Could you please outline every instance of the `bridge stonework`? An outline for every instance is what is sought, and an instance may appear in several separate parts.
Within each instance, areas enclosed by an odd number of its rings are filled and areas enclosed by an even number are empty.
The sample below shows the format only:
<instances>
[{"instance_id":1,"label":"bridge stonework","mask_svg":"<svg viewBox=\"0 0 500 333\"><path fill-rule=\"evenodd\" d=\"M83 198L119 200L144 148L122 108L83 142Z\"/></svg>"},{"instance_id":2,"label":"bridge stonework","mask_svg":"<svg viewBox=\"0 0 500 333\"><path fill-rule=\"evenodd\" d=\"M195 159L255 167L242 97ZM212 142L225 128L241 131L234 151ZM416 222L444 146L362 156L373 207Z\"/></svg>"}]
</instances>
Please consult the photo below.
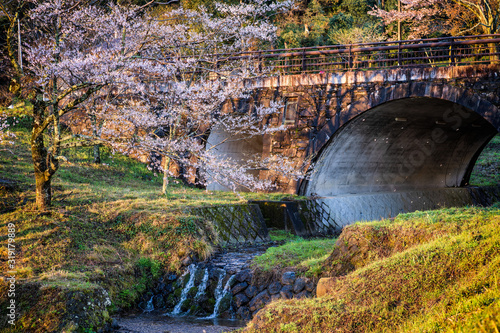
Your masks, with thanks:
<instances>
[{"instance_id":1,"label":"bridge stonework","mask_svg":"<svg viewBox=\"0 0 500 333\"><path fill-rule=\"evenodd\" d=\"M262 140L262 153L264 157L276 154L288 156L298 166L309 168L311 180L299 182L281 178L268 171L260 171L259 177L275 180L280 191L323 196L353 193L368 193L422 188L455 187L467 185L471 170L479 153L486 144L500 129L500 64L453 67L410 68L278 76L258 79L247 83L247 88L254 92L249 104L268 104L270 100L286 100L287 108L295 114L276 115L268 119L268 124L275 126L286 125L286 130L267 135ZM431 149L415 147L415 142L429 144L431 139ZM414 168L411 172L401 172L406 168Z\"/></svg>"}]
</instances>

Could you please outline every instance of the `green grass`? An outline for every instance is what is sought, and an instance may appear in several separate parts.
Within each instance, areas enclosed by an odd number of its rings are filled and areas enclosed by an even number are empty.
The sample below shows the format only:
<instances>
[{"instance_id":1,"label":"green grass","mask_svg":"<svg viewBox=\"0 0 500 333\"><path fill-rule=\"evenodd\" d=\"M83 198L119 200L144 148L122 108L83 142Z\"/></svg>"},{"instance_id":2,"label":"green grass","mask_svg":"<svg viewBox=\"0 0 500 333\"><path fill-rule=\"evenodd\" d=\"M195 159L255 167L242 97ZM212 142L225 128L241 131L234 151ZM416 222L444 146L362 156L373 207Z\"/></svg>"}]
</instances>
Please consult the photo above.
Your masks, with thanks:
<instances>
[{"instance_id":1,"label":"green grass","mask_svg":"<svg viewBox=\"0 0 500 333\"><path fill-rule=\"evenodd\" d=\"M300 239L301 238L291 233L290 231L277 229L269 228L268 230L271 241L280 242L282 242L296 240Z\"/></svg>"},{"instance_id":2,"label":"green grass","mask_svg":"<svg viewBox=\"0 0 500 333\"><path fill-rule=\"evenodd\" d=\"M19 285L32 286L40 285L43 295L65 299L67 293L88 292L101 285L108 291L115 310L130 307L149 288L161 272L179 270L183 258L190 256L203 260L213 253L217 237L212 225L200 218L189 214L189 208L209 205L245 203L249 200L269 199L278 200L290 194L264 194L205 191L197 188L184 186L179 180L171 179L167 195L161 194L162 177L153 174L145 165L125 156L111 154L109 150L103 148L101 165L92 164L91 149L66 150L62 153L69 161L63 163L52 181L53 197L53 208L48 212L41 213L36 210L34 202L34 175L28 143L29 133L20 123L15 129L16 139L14 145L0 147L0 179L14 182L17 189L13 192L0 190L0 257L7 257L7 225L14 222L16 230L16 247L21 249L16 258L17 277ZM30 292L25 292L22 300L21 321L25 327L37 326L38 319L46 322L48 327L53 327L62 317L58 315L50 318L45 316L45 308L37 304L37 309L30 308ZM7 261L0 261L0 271L8 272ZM5 291L6 283L0 281L0 293ZM34 332L43 332L44 328L40 326ZM53 301L49 307L60 308Z\"/></svg>"},{"instance_id":3,"label":"green grass","mask_svg":"<svg viewBox=\"0 0 500 333\"><path fill-rule=\"evenodd\" d=\"M249 199L253 200L266 198L278 200L288 194L267 194L220 192L210 192L197 188L184 186L180 181L172 179L167 195L161 195L161 177L155 175L143 164L122 155L111 155L109 150L103 149L103 164L97 165L88 162L91 158L90 149L71 150L62 153L69 159L60 168L53 179L53 210L47 214L39 214L34 207L34 175L27 143L30 134L25 130L17 130L15 144L0 152L0 178L14 181L19 189L15 193L0 192L3 210L8 212L0 215L0 226L5 229L8 222L16 222L17 236L25 250L20 269L25 269L28 275L36 276L54 267L70 271L83 270L93 271L96 265L112 263L130 263L143 255L161 262L171 268L178 267L178 260L192 252L199 257L206 257L212 251L206 237L212 232L199 218L191 216L186 212L189 207L236 203L245 203ZM6 243L6 233L1 233L0 243Z\"/></svg>"},{"instance_id":4,"label":"green grass","mask_svg":"<svg viewBox=\"0 0 500 333\"><path fill-rule=\"evenodd\" d=\"M82 149L69 149L63 152L63 156L68 157L68 162L64 162L53 178L53 203L55 207L69 207L86 206L93 210L101 210L104 203L108 209L119 210L125 213L140 210L152 214L198 206L219 204L242 203L252 200L260 200L264 199L277 200L291 195L278 193L269 194L255 193L239 193L215 191L207 191L197 188L184 186L181 181L171 178L167 195L161 195L162 175L156 175L143 164L137 161L122 155L110 153L109 149L103 149L102 158L103 164L97 165L91 163L92 159L91 148ZM29 201L34 201L34 173L28 146L29 134L27 130L15 130L17 137L14 145L0 151L0 178L15 181L22 190L21 197Z\"/></svg>"},{"instance_id":5,"label":"green grass","mask_svg":"<svg viewBox=\"0 0 500 333\"><path fill-rule=\"evenodd\" d=\"M500 134L494 137L488 144L481 153L474 167L470 180L470 184L479 186L496 185L500 184Z\"/></svg>"},{"instance_id":6,"label":"green grass","mask_svg":"<svg viewBox=\"0 0 500 333\"><path fill-rule=\"evenodd\" d=\"M294 267L300 271L305 272L305 275L310 276L318 275L321 270L322 263L328 256L334 246L336 239L323 239L305 240L298 237L281 246L268 248L266 252L262 255L258 256L253 259L252 266L262 272L269 272L274 270L278 270L289 267Z\"/></svg>"},{"instance_id":7,"label":"green grass","mask_svg":"<svg viewBox=\"0 0 500 333\"><path fill-rule=\"evenodd\" d=\"M357 256L367 259L343 275L333 279L328 293L323 297L304 300L290 300L271 303L246 327L246 332L467 332L498 332L500 323L500 204L490 208L455 208L399 215L396 219L353 225L345 228L335 248L344 246L352 250L351 257L342 259L342 253L338 253L337 262L331 260L328 264L337 265L338 260L354 260L355 248L359 249Z\"/></svg>"}]
</instances>

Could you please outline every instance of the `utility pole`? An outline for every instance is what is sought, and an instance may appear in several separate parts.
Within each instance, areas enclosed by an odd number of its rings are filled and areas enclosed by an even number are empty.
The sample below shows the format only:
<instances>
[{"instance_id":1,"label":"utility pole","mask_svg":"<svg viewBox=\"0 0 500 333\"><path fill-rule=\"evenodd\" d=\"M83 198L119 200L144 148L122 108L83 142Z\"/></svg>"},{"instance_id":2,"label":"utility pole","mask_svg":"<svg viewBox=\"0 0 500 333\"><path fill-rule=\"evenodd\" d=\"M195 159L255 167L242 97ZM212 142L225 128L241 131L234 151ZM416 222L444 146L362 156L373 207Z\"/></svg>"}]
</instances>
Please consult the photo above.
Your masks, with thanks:
<instances>
[{"instance_id":1,"label":"utility pole","mask_svg":"<svg viewBox=\"0 0 500 333\"><path fill-rule=\"evenodd\" d=\"M18 62L20 66L21 72L22 74L23 70L22 55L21 37L20 28L20 21L19 16L17 21L18 25Z\"/></svg>"},{"instance_id":2,"label":"utility pole","mask_svg":"<svg viewBox=\"0 0 500 333\"><path fill-rule=\"evenodd\" d=\"M398 19L398 38L397 38L399 41L402 40L401 27L401 19ZM401 1L399 0L397 1L398 9L398 13L401 13Z\"/></svg>"}]
</instances>

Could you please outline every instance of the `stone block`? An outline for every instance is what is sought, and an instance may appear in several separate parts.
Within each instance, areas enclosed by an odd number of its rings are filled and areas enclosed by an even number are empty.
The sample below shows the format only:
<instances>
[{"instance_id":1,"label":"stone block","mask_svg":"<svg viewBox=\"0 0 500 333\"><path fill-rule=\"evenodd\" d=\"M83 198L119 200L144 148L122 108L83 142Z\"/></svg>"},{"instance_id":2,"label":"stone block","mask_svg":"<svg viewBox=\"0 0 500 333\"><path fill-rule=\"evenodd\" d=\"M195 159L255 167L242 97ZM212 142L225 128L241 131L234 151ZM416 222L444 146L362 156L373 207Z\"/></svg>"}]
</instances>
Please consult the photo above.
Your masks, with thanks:
<instances>
[{"instance_id":1,"label":"stone block","mask_svg":"<svg viewBox=\"0 0 500 333\"><path fill-rule=\"evenodd\" d=\"M255 296L258 292L258 288L256 286L250 285L250 286L246 288L245 293L246 296L250 298L256 297Z\"/></svg>"},{"instance_id":2,"label":"stone block","mask_svg":"<svg viewBox=\"0 0 500 333\"><path fill-rule=\"evenodd\" d=\"M237 308L239 308L243 305L247 303L248 303L249 299L245 294L241 293L239 294L237 294L234 298L234 302Z\"/></svg>"},{"instance_id":3,"label":"stone block","mask_svg":"<svg viewBox=\"0 0 500 333\"><path fill-rule=\"evenodd\" d=\"M292 286L288 285L286 285L281 289L280 294L281 298L285 299L289 299L293 298L293 294L292 290L293 290Z\"/></svg>"},{"instance_id":4,"label":"stone block","mask_svg":"<svg viewBox=\"0 0 500 333\"><path fill-rule=\"evenodd\" d=\"M248 308L249 307L240 307L236 312L237 317L243 320L249 320L252 318L252 314Z\"/></svg>"},{"instance_id":5,"label":"stone block","mask_svg":"<svg viewBox=\"0 0 500 333\"><path fill-rule=\"evenodd\" d=\"M295 295L294 298L297 299L307 298L311 296L311 293L305 290L303 290L303 291Z\"/></svg>"},{"instance_id":6,"label":"stone block","mask_svg":"<svg viewBox=\"0 0 500 333\"><path fill-rule=\"evenodd\" d=\"M277 294L271 295L271 299L269 300L273 301L276 301L280 299L281 299L281 295L279 293Z\"/></svg>"},{"instance_id":7,"label":"stone block","mask_svg":"<svg viewBox=\"0 0 500 333\"><path fill-rule=\"evenodd\" d=\"M295 278L296 278L295 272L291 271L283 273L280 280L283 285L291 285L295 282Z\"/></svg>"},{"instance_id":8,"label":"stone block","mask_svg":"<svg viewBox=\"0 0 500 333\"><path fill-rule=\"evenodd\" d=\"M243 282L236 284L232 289L231 291L233 295L235 295L239 293L247 288L248 284L247 282Z\"/></svg>"},{"instance_id":9,"label":"stone block","mask_svg":"<svg viewBox=\"0 0 500 333\"><path fill-rule=\"evenodd\" d=\"M245 270L241 270L240 272L236 274L235 279L236 281L241 282L245 282L250 283L252 278L251 270L247 269Z\"/></svg>"},{"instance_id":10,"label":"stone block","mask_svg":"<svg viewBox=\"0 0 500 333\"><path fill-rule=\"evenodd\" d=\"M281 283L277 281L272 283L271 283L268 288L268 293L272 295L277 294L279 293L282 287Z\"/></svg>"},{"instance_id":11,"label":"stone block","mask_svg":"<svg viewBox=\"0 0 500 333\"><path fill-rule=\"evenodd\" d=\"M265 306L270 300L270 296L266 289L253 298L248 305L249 310L251 311L255 311L259 310Z\"/></svg>"},{"instance_id":12,"label":"stone block","mask_svg":"<svg viewBox=\"0 0 500 333\"><path fill-rule=\"evenodd\" d=\"M310 292L314 292L315 288L315 285L313 280L309 280L309 278L306 282L306 284L305 289Z\"/></svg>"},{"instance_id":13,"label":"stone block","mask_svg":"<svg viewBox=\"0 0 500 333\"><path fill-rule=\"evenodd\" d=\"M302 291L305 287L306 286L306 282L304 278L297 278L294 283L293 286L293 292L297 294L298 293Z\"/></svg>"}]
</instances>

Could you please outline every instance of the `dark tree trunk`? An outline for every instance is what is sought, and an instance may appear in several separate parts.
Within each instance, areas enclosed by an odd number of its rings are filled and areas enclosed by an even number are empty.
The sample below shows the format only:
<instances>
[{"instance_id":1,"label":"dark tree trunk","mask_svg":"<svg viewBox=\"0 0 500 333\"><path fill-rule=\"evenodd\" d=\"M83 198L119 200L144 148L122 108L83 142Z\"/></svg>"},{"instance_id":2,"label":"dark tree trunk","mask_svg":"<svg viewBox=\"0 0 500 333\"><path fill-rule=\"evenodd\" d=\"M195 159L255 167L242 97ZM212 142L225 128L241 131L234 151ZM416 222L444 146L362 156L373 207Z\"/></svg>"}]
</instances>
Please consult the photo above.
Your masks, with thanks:
<instances>
[{"instance_id":1,"label":"dark tree trunk","mask_svg":"<svg viewBox=\"0 0 500 333\"><path fill-rule=\"evenodd\" d=\"M34 166L36 186L36 204L39 210L46 210L51 204L51 175L48 169L47 160L48 154L46 149L44 146L42 137L33 141L31 149L32 153L32 158Z\"/></svg>"},{"instance_id":2,"label":"dark tree trunk","mask_svg":"<svg viewBox=\"0 0 500 333\"><path fill-rule=\"evenodd\" d=\"M95 164L99 164L101 163L100 150L100 145L94 145L93 148L93 155L94 159L93 163Z\"/></svg>"},{"instance_id":3,"label":"dark tree trunk","mask_svg":"<svg viewBox=\"0 0 500 333\"><path fill-rule=\"evenodd\" d=\"M36 190L36 205L39 210L47 210L51 205L51 179L53 175L57 170L59 166L58 160L54 158L45 146L43 136L42 134L37 134L44 119L44 105L35 101L33 104L33 122L31 143L31 151L35 174Z\"/></svg>"}]
</instances>

